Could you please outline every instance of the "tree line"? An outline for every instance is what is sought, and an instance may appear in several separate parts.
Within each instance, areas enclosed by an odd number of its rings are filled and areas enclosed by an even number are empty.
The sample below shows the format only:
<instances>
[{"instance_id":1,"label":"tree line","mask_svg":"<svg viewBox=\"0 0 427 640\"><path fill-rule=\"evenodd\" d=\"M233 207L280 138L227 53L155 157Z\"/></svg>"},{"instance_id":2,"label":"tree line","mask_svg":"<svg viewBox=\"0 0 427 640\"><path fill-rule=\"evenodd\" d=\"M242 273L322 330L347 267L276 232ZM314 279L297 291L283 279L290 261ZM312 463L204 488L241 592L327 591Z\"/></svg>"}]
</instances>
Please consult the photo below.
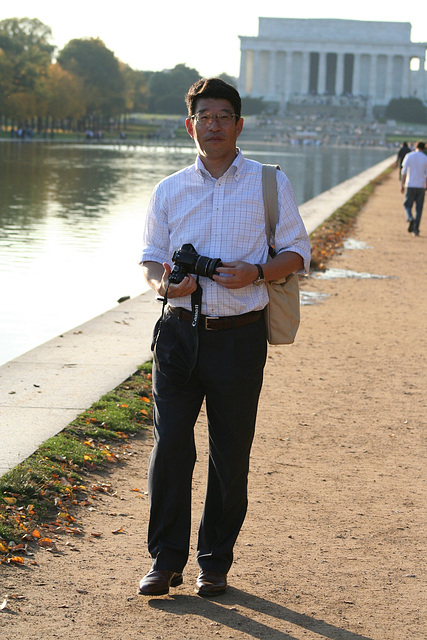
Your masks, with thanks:
<instances>
[{"instance_id":1,"label":"tree line","mask_svg":"<svg viewBox=\"0 0 427 640\"><path fill-rule=\"evenodd\" d=\"M83 131L87 129L96 130L126 127L126 117L132 113L142 113L185 114L184 96L190 85L201 77L198 71L180 63L168 72L150 72L135 70L118 59L100 38L72 39L55 55L51 29L37 19L21 18L11 18L0 21L0 126L6 123L11 127L25 126L39 132L57 128ZM229 81L233 80L223 75Z\"/></svg>"}]
</instances>

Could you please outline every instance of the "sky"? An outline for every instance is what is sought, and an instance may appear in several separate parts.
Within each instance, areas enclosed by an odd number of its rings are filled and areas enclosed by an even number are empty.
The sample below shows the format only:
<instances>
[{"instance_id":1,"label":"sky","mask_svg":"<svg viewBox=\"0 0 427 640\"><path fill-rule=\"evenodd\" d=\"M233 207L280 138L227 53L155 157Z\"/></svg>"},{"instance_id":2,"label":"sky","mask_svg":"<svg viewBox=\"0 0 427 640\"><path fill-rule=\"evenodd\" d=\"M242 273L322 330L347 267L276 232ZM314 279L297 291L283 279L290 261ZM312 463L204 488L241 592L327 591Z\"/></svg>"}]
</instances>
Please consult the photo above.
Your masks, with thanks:
<instances>
[{"instance_id":1,"label":"sky","mask_svg":"<svg viewBox=\"0 0 427 640\"><path fill-rule=\"evenodd\" d=\"M195 69L203 76L214 76L224 72L234 76L239 76L240 58L240 41L238 36L258 36L258 17L306 18L328 18L377 21L408 22L412 24L412 42L427 42L427 3L374 3L370 0L360 0L355 3L345 3L334 0L307 0L298 8L292 9L282 0L265 0L261 2L216 2L197 0L182 4L176 0L139 1L125 0L115 3L101 3L88 0L73 0L68 3L60 3L56 0L17 0L17 3L4 3L0 13L0 20L17 17L37 18L52 29L52 43L60 49L73 38L99 37L118 59L137 70L159 71L183 63Z\"/></svg>"}]
</instances>

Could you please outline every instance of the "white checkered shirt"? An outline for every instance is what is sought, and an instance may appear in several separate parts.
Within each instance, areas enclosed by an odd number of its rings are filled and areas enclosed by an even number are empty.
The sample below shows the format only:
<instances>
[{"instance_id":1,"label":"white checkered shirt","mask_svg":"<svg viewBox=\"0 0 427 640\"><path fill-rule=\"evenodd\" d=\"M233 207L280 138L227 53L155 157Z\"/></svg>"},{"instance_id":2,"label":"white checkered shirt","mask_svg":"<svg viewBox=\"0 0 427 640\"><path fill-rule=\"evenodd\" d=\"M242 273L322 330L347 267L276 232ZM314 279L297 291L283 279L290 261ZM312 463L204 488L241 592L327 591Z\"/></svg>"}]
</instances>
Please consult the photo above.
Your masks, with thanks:
<instances>
[{"instance_id":1,"label":"white checkered shirt","mask_svg":"<svg viewBox=\"0 0 427 640\"><path fill-rule=\"evenodd\" d=\"M199 254L211 258L219 258L224 262L240 260L254 264L267 262L268 249L265 230L265 221L262 191L262 164L246 158L239 152L235 160L224 175L218 179L213 178L205 168L199 157L194 164L166 178L155 187L149 205L145 222L144 245L141 261L167 262L173 267L172 254L185 243L191 243ZM289 181L283 172L277 171L279 218L275 234L275 247L277 252L290 251L300 254L304 260L304 271L309 272L310 248L308 237ZM269 301L265 285L252 285L239 289L229 290L204 277L200 277L200 284L203 290L202 313L211 316L239 315L250 311L263 309ZM191 309L191 296L173 299L173 305Z\"/></svg>"}]
</instances>

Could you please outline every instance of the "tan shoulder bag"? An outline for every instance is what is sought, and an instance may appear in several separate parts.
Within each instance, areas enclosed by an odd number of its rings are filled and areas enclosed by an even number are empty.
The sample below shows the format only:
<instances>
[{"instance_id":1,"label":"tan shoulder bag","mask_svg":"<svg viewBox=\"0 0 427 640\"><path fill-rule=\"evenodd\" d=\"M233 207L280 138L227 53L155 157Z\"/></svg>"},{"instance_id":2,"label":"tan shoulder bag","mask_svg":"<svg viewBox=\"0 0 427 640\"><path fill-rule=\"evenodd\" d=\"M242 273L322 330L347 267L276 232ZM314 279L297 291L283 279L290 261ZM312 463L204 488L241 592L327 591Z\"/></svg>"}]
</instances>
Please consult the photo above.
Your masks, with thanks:
<instances>
[{"instance_id":1,"label":"tan shoulder bag","mask_svg":"<svg viewBox=\"0 0 427 640\"><path fill-rule=\"evenodd\" d=\"M300 323L300 304L298 275L294 273L275 281L266 282L269 298L269 302L264 311L268 343L273 345L288 344L293 343ZM273 165L262 165L262 179L267 242L270 248L269 253L269 260L276 254L270 241L275 232L278 219L278 202L276 172L280 167Z\"/></svg>"}]
</instances>

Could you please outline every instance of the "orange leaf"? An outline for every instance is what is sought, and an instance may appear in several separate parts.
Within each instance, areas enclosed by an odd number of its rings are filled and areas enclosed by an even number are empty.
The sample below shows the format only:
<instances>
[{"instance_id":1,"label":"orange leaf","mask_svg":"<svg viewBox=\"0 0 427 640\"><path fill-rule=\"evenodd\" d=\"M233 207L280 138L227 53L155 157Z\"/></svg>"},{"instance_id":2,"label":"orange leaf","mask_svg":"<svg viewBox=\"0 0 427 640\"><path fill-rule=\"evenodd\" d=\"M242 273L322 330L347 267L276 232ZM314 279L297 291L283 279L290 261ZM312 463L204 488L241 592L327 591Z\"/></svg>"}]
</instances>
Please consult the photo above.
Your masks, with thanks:
<instances>
[{"instance_id":1,"label":"orange leaf","mask_svg":"<svg viewBox=\"0 0 427 640\"><path fill-rule=\"evenodd\" d=\"M32 532L32 536L35 538L41 539L41 535L39 531L36 529Z\"/></svg>"},{"instance_id":2,"label":"orange leaf","mask_svg":"<svg viewBox=\"0 0 427 640\"><path fill-rule=\"evenodd\" d=\"M24 560L22 557L14 556L9 559L8 562L18 564L24 564Z\"/></svg>"},{"instance_id":3,"label":"orange leaf","mask_svg":"<svg viewBox=\"0 0 427 640\"><path fill-rule=\"evenodd\" d=\"M10 497L5 497L3 498L6 503L6 504L11 505L15 505L17 501L16 498Z\"/></svg>"},{"instance_id":4,"label":"orange leaf","mask_svg":"<svg viewBox=\"0 0 427 640\"><path fill-rule=\"evenodd\" d=\"M113 531L111 532L115 535L119 534L124 533L123 527L119 527L121 528Z\"/></svg>"},{"instance_id":5,"label":"orange leaf","mask_svg":"<svg viewBox=\"0 0 427 640\"><path fill-rule=\"evenodd\" d=\"M147 416L148 416L148 412L144 409L143 409L139 411L141 412L141 413Z\"/></svg>"},{"instance_id":6,"label":"orange leaf","mask_svg":"<svg viewBox=\"0 0 427 640\"><path fill-rule=\"evenodd\" d=\"M39 539L38 545L44 548L52 549L55 549L55 543L49 538L44 538L40 540Z\"/></svg>"},{"instance_id":7,"label":"orange leaf","mask_svg":"<svg viewBox=\"0 0 427 640\"><path fill-rule=\"evenodd\" d=\"M142 400L143 401L147 403L150 403L150 399L146 397L143 397L141 398Z\"/></svg>"}]
</instances>

